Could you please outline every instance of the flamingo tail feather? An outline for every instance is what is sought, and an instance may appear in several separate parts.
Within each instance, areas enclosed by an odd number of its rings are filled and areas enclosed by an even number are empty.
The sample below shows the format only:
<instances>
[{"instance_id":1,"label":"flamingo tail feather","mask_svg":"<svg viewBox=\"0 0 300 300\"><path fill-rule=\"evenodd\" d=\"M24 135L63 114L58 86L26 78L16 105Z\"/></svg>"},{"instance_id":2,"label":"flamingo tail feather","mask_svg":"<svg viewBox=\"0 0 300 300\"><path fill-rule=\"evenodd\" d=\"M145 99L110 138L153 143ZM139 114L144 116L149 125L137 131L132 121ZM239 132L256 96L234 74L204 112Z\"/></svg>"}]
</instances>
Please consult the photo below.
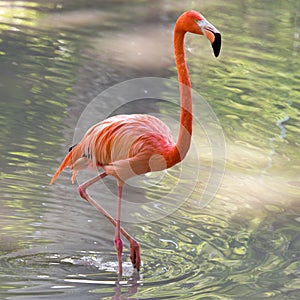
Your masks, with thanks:
<instances>
[{"instance_id":1,"label":"flamingo tail feather","mask_svg":"<svg viewBox=\"0 0 300 300\"><path fill-rule=\"evenodd\" d=\"M73 154L72 152L74 151L70 151L66 156L57 170L53 176L50 182L50 185L54 183L54 182L62 171L67 167L71 165L72 163L72 158Z\"/></svg>"}]
</instances>

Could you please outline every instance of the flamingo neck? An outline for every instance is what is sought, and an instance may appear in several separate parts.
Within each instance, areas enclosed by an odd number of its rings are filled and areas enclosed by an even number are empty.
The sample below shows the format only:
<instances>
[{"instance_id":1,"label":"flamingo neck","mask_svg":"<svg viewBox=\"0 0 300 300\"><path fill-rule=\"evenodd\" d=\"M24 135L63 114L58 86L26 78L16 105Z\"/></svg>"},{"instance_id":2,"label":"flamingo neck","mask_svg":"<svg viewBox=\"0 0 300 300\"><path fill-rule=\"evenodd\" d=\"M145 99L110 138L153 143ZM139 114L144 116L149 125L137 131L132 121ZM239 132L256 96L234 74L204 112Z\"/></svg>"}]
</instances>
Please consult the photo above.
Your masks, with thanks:
<instances>
[{"instance_id":1,"label":"flamingo neck","mask_svg":"<svg viewBox=\"0 0 300 300\"><path fill-rule=\"evenodd\" d=\"M179 161L183 160L187 153L189 149L191 141L192 131L192 100L191 85L190 81L187 67L185 59L184 46L184 41L185 31L175 29L174 36L174 45L176 65L178 72L178 77L180 93L180 126L178 138L176 146L179 156Z\"/></svg>"}]
</instances>

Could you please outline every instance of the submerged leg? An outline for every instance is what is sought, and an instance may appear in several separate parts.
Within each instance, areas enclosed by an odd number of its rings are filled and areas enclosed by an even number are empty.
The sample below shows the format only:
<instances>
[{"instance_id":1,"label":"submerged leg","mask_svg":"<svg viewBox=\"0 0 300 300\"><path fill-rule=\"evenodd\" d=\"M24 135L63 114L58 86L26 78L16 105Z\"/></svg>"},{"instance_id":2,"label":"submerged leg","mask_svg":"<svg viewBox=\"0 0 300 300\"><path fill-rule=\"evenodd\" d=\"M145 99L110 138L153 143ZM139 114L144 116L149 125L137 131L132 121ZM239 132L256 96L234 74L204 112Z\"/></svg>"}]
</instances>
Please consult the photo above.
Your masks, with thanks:
<instances>
[{"instance_id":1,"label":"submerged leg","mask_svg":"<svg viewBox=\"0 0 300 300\"><path fill-rule=\"evenodd\" d=\"M86 190L89 186L103 178L107 176L107 173L104 172L94 177L82 184L78 187L78 191L81 197L87 201L99 211L115 226L117 226L117 221L103 208L88 194ZM128 241L130 244L130 258L132 263L135 269L136 267L139 272L141 262L140 255L140 247L138 242L122 228L119 223L119 230Z\"/></svg>"}]
</instances>

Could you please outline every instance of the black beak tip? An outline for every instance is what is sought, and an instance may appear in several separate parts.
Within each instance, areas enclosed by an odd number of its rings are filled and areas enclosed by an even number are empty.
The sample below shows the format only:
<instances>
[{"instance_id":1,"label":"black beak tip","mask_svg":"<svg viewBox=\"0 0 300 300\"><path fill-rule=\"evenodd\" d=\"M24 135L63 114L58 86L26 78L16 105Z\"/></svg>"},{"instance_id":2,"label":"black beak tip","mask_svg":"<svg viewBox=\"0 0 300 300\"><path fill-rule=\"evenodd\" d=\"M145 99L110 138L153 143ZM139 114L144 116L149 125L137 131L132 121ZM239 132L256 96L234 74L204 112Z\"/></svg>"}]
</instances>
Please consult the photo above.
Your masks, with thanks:
<instances>
[{"instance_id":1,"label":"black beak tip","mask_svg":"<svg viewBox=\"0 0 300 300\"><path fill-rule=\"evenodd\" d=\"M212 44L212 46L214 53L215 57L218 57L221 49L221 34L219 33L215 33L215 40Z\"/></svg>"}]
</instances>

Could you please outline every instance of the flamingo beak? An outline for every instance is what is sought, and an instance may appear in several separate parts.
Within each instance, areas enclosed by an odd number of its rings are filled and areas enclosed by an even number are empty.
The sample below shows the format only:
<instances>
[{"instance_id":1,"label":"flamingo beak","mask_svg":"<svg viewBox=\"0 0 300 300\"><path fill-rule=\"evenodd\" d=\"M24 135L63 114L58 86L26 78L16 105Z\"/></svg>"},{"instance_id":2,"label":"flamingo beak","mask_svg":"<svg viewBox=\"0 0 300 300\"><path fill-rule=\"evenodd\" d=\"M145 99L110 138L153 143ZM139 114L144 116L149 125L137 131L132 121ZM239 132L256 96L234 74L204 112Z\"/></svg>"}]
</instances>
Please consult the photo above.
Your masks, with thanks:
<instances>
[{"instance_id":1,"label":"flamingo beak","mask_svg":"<svg viewBox=\"0 0 300 300\"><path fill-rule=\"evenodd\" d=\"M219 31L210 23L205 19L201 19L203 20L197 21L197 23L203 33L211 43L214 53L215 57L218 57L221 49L221 35Z\"/></svg>"}]
</instances>

